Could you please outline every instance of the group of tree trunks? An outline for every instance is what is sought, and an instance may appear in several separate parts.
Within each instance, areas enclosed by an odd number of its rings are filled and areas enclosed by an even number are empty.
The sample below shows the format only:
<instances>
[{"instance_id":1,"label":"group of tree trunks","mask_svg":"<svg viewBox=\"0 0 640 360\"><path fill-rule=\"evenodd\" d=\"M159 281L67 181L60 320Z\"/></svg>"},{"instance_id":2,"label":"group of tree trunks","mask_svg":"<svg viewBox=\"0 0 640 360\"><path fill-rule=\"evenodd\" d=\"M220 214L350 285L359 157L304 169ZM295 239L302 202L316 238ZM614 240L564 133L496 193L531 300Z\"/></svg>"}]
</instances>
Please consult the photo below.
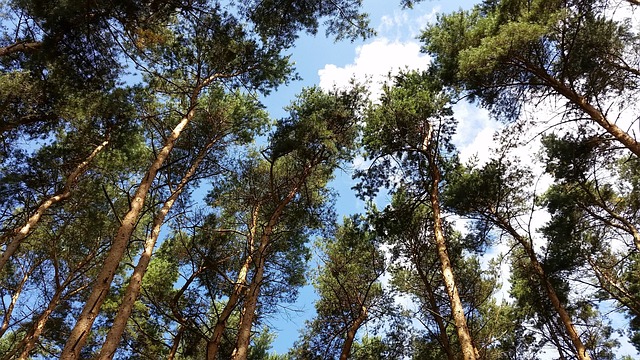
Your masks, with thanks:
<instances>
[{"instance_id":1,"label":"group of tree trunks","mask_svg":"<svg viewBox=\"0 0 640 360\"><path fill-rule=\"evenodd\" d=\"M198 0L150 1L121 0L104 4L25 0L13 0L0 4L3 30L0 46L0 301L0 360L37 358L302 359L531 359L550 352L559 359L613 359L622 337L640 350L640 144L637 139L640 60L635 1L568 0L560 1L486 0L470 9L440 16L419 37L432 60L428 71L391 75L379 99L369 99L365 85L353 83L348 89L305 88L291 103L284 118L271 121L259 97L297 77L287 55L301 32L317 33L321 24L336 39L372 36L359 0L254 0L240 3ZM462 163L452 140L459 129L454 110L465 99L485 108L504 126L493 142L491 159ZM273 334L268 318L296 299L299 288L310 280L317 291L316 312L288 354L268 354ZM334 193L328 186L336 169L349 167L355 156L364 156L366 167L355 170L356 192L367 204L367 212L337 220L333 206ZM539 155L523 159L516 157L523 147L538 143ZM509 265L508 292L499 282L504 265ZM611 322L605 312L625 314L625 324ZM550 185L541 189L536 184L539 177L548 177ZM317 269L308 271L314 248ZM400 1L405 8L420 1Z\"/></svg>"}]
</instances>

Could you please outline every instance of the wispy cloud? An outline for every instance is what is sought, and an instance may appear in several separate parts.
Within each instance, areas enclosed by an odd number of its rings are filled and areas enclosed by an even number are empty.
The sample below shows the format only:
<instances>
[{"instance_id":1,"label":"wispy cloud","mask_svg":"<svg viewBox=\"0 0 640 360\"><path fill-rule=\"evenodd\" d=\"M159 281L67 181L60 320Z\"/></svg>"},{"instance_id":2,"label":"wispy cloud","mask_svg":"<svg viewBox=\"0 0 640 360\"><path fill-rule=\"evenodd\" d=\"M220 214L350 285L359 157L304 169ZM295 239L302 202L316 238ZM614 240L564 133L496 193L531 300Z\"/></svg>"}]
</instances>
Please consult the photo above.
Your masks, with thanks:
<instances>
[{"instance_id":1,"label":"wispy cloud","mask_svg":"<svg viewBox=\"0 0 640 360\"><path fill-rule=\"evenodd\" d=\"M440 11L440 7L434 7L426 11L419 12L419 8L412 11L397 9L391 14L380 17L380 24L376 29L379 35L383 37L394 39L398 41L405 41L416 38L427 26L434 23L437 19L437 15Z\"/></svg>"}]
</instances>

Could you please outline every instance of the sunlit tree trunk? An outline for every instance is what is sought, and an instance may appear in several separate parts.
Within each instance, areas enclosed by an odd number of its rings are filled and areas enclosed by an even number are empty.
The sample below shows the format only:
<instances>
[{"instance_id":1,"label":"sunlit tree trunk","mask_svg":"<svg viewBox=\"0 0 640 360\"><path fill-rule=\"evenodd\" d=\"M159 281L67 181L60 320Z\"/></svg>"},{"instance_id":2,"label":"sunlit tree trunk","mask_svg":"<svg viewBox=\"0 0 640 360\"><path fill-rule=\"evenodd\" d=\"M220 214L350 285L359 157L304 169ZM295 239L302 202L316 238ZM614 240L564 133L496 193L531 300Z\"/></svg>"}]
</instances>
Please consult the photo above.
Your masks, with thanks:
<instances>
[{"instance_id":1,"label":"sunlit tree trunk","mask_svg":"<svg viewBox=\"0 0 640 360\"><path fill-rule=\"evenodd\" d=\"M152 230L145 242L144 249L132 274L116 316L101 350L98 358L101 360L108 360L112 359L115 352L126 327L127 322L133 309L135 302L139 296L143 278L148 268L153 251L166 217L173 205L195 173L211 148L220 138L217 137L209 142L201 151L187 171L176 188L172 192L154 219Z\"/></svg>"},{"instance_id":2,"label":"sunlit tree trunk","mask_svg":"<svg viewBox=\"0 0 640 360\"><path fill-rule=\"evenodd\" d=\"M248 235L247 244L247 248L248 254L239 272L233 291L223 309L219 315L212 335L207 344L207 360L216 360L223 334L226 328L227 322L230 316L247 288L247 277L251 264L253 263L254 241L256 234L258 217L261 207L258 203L252 213L251 223Z\"/></svg>"},{"instance_id":3,"label":"sunlit tree trunk","mask_svg":"<svg viewBox=\"0 0 640 360\"><path fill-rule=\"evenodd\" d=\"M568 86L550 75L543 69L534 65L523 59L517 59L518 64L533 74L558 93L577 106L591 118L596 123L636 155L640 157L640 143L630 135L614 123L609 121L603 113L589 102L585 97L577 93Z\"/></svg>"},{"instance_id":4,"label":"sunlit tree trunk","mask_svg":"<svg viewBox=\"0 0 640 360\"><path fill-rule=\"evenodd\" d=\"M558 314L563 325L572 343L575 348L578 359L583 360L591 360L586 348L579 336L569 314L558 297L553 286L549 280L532 247L529 241L518 233L505 219L498 218L498 225L512 236L522 246L530 261L533 269L539 279L553 306Z\"/></svg>"},{"instance_id":5,"label":"sunlit tree trunk","mask_svg":"<svg viewBox=\"0 0 640 360\"><path fill-rule=\"evenodd\" d=\"M428 144L432 139L432 134L430 130L429 133L425 138L421 149L428 159L431 179L430 190L430 201L432 209L435 242L440 263L444 283L450 302L452 314L464 360L474 360L478 359L478 352L474 345L467 323L462 302L459 295L449 256L442 225L442 221L440 209L439 190L439 185L441 176L434 150L428 148Z\"/></svg>"},{"instance_id":6,"label":"sunlit tree trunk","mask_svg":"<svg viewBox=\"0 0 640 360\"><path fill-rule=\"evenodd\" d=\"M356 334L358 330L367 318L368 314L367 308L362 305L359 315L351 325L347 332L346 337L341 350L340 360L348 360L351 350Z\"/></svg>"},{"instance_id":7,"label":"sunlit tree trunk","mask_svg":"<svg viewBox=\"0 0 640 360\"><path fill-rule=\"evenodd\" d=\"M433 317L438 327L439 333L439 340L444 350L447 355L447 360L455 360L455 357L450 345L449 338L446 331L446 326L440 313L433 288L431 285L429 280L419 264L420 264L419 260L416 264L417 271L422 282L425 287L427 293L427 297L430 306L433 313Z\"/></svg>"},{"instance_id":8,"label":"sunlit tree trunk","mask_svg":"<svg viewBox=\"0 0 640 360\"><path fill-rule=\"evenodd\" d=\"M254 276L245 297L245 303L242 311L242 315L235 348L232 355L232 360L246 360L248 355L248 348L250 343L251 331L257 307L260 290L263 280L264 272L264 268L266 261L267 252L272 233L279 220L285 208L292 200L311 171L312 167L308 166L300 177L298 181L283 200L279 204L272 214L260 237L260 244L256 256L256 268Z\"/></svg>"},{"instance_id":9,"label":"sunlit tree trunk","mask_svg":"<svg viewBox=\"0 0 640 360\"><path fill-rule=\"evenodd\" d=\"M0 272L9 260L15 253L24 239L29 235L46 211L54 205L68 198L71 194L72 188L76 184L78 177L86 171L90 163L109 143L108 138L97 146L87 158L77 166L71 174L67 178L64 187L58 192L40 204L33 214L29 218L25 224L20 227L15 229L8 234L1 237L0 242L7 241L6 249L0 257Z\"/></svg>"},{"instance_id":10,"label":"sunlit tree trunk","mask_svg":"<svg viewBox=\"0 0 640 360\"><path fill-rule=\"evenodd\" d=\"M235 348L232 355L232 360L246 360L248 356L252 325L257 307L261 286L263 281L265 261L265 254L266 246L269 240L268 237L263 236L262 242L257 258L256 271L246 295L236 344Z\"/></svg>"},{"instance_id":11,"label":"sunlit tree trunk","mask_svg":"<svg viewBox=\"0 0 640 360\"><path fill-rule=\"evenodd\" d=\"M143 207L145 199L157 173L168 157L180 135L195 115L195 95L192 100L192 106L167 138L163 147L158 153L138 187L134 196L131 201L130 209L124 217L115 237L110 250L84 307L65 345L60 358L64 360L73 360L77 359L90 331L110 288L114 276L134 231Z\"/></svg>"}]
</instances>

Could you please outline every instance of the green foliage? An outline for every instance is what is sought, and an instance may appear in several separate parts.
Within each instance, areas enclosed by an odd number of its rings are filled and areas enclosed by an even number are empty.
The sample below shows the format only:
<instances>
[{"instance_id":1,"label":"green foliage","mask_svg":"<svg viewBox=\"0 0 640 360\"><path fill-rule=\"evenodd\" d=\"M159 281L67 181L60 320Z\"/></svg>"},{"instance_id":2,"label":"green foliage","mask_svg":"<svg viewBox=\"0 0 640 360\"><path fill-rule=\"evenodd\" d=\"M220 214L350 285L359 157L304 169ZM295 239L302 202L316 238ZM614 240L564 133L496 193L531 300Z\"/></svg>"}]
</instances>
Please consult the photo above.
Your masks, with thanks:
<instances>
[{"instance_id":1,"label":"green foliage","mask_svg":"<svg viewBox=\"0 0 640 360\"><path fill-rule=\"evenodd\" d=\"M314 285L320 297L315 304L317 316L308 325L291 356L295 359L338 358L346 340L348 331L356 331L370 321L379 321L392 310L392 301L383 290L379 280L386 268L384 254L377 248L374 235L368 228L368 224L363 217L353 217L343 219L343 223L338 229L334 238L323 239L316 244L322 252L322 264L315 276ZM354 345L350 352L356 358L367 358L366 352L386 352L385 345L378 341L377 343Z\"/></svg>"},{"instance_id":2,"label":"green foliage","mask_svg":"<svg viewBox=\"0 0 640 360\"><path fill-rule=\"evenodd\" d=\"M0 241L2 251L42 202L69 189L69 193L46 210L0 273L0 298L9 324L0 339L0 355L15 358L39 319L44 327L29 355L38 358L58 356L130 205L131 196L178 123L190 119L152 183L111 289L80 357L94 357L102 345L154 215L201 153L205 157L171 212L115 357L125 359L163 358L177 348L176 359L203 359L215 326L236 288L240 295L226 323L219 358L231 358L242 317L254 319L250 359L322 359L337 358L350 330L356 334L350 353L353 359L405 358L428 359L457 358L460 349L436 249L431 196L440 197L446 220L453 214L472 219L464 236L448 221L442 222L446 244L474 344L483 359L530 359L553 347L560 357L569 358L571 345L545 289L547 279L568 311L593 359L614 359L614 326L599 313L602 303L615 301L629 318L629 339L640 349L640 232L640 161L618 149L611 136L595 130L584 120L585 102L605 116L623 111L638 88L638 36L630 21L611 18L611 3L589 0L552 1L487 0L469 10L441 16L422 33L423 49L435 59L428 72L405 72L390 78L379 103L369 105L365 88L353 83L350 90L307 88L287 107L288 115L272 123L257 96L297 78L288 52L301 32L316 34L321 27L337 39L365 38L373 34L359 0L119 1L92 4L69 1L13 0L0 2ZM483 164L459 164L451 139L457 125L450 104L462 98L477 100L504 121L519 120L520 108L530 101L560 97L567 99L565 135L547 134L542 137L544 166L555 182L541 197L529 193L533 172L505 156ZM317 235L323 263L312 275L318 293L317 314L288 355L269 355L273 336L264 320L282 304L294 301L299 287L309 281L310 239ZM328 187L335 170L352 160L362 146L371 167L357 172L359 196L372 199L382 190L390 191L392 204L365 217L353 216L337 227L332 203L335 195ZM512 303L495 301L499 264L484 265L485 251L509 234ZM551 218L538 230L519 225L533 208L547 210ZM265 275L256 282L259 299L255 313L242 313L261 265ZM197 188L204 180L212 183L207 209L200 209ZM74 179L69 176L105 141L109 143ZM414 302L415 308L400 309L394 301L398 294ZM269 130L266 147L259 149L252 143ZM533 254L512 242L517 237L521 244L537 245ZM533 276L536 256L546 277ZM590 284L592 292L575 286L580 282ZM380 280L389 274L391 291ZM246 263L247 277L238 280ZM402 1L406 8L420 1ZM366 323L369 334L357 332ZM12 314L7 306L16 297Z\"/></svg>"},{"instance_id":3,"label":"green foliage","mask_svg":"<svg viewBox=\"0 0 640 360\"><path fill-rule=\"evenodd\" d=\"M355 85L349 90L334 90L330 93L326 93L317 88L308 88L303 90L296 101L286 108L289 112L289 117L280 120L270 140L271 145L268 151L271 160L275 161L282 156L292 153L292 157L297 159L330 158L334 163L349 160L354 156L356 148L356 139L358 135L360 114L365 104L365 95L363 87Z\"/></svg>"},{"instance_id":4,"label":"green foliage","mask_svg":"<svg viewBox=\"0 0 640 360\"><path fill-rule=\"evenodd\" d=\"M363 136L362 144L365 151L365 159L373 161L367 170L357 170L354 176L361 180L354 188L361 197L373 197L382 189L392 190L401 187L413 187L417 193L423 193L429 181L427 157L432 155L436 158L441 171L445 172L457 161L449 138L454 134L456 122L452 117L448 94L442 89L442 84L429 72L411 72L393 77L393 83L385 85L380 104L372 106L366 115L366 125Z\"/></svg>"},{"instance_id":5,"label":"green foliage","mask_svg":"<svg viewBox=\"0 0 640 360\"><path fill-rule=\"evenodd\" d=\"M565 85L582 96L588 101L607 98L637 87L636 74L626 61L636 61L627 56L629 50L637 44L638 36L631 31L628 22L612 20L608 16L606 7L593 0L560 1L500 1L485 1L470 10L440 16L437 22L426 29L421 38L424 43L424 51L435 57L435 67L440 77L446 84L480 102L492 110L502 120L514 120L518 118L520 108L527 100L538 96L543 98L553 92L560 92L559 87Z\"/></svg>"},{"instance_id":6,"label":"green foliage","mask_svg":"<svg viewBox=\"0 0 640 360\"><path fill-rule=\"evenodd\" d=\"M65 195L42 215L2 273L1 297L5 306L28 268L33 270L11 318L10 334L25 334L49 304L54 308L33 350L51 357L58 354L87 295L86 288L99 270L139 181L146 180L153 182L115 281L81 356L91 358L100 347L117 307L129 274L127 265L135 260L154 213L176 187L195 158L204 151L204 158L182 197L175 203L174 231L156 253L142 284L145 297L137 302L116 358L159 358L168 355L171 334L181 334L179 356L199 358L219 301L229 294L228 278L245 258L243 238L237 234L247 230L234 216L250 215L255 203L231 200L226 209L218 204L203 226L189 196L201 179L219 180L225 194L250 194L259 187L261 230L292 188L297 193L275 226L265 290L264 314L281 300L292 301L298 286L304 283L308 237L326 221L332 222L331 193L325 188L335 167L353 157L363 97L361 91L327 94L311 89L291 108L292 118L282 122L280 129L298 139L300 148L270 162L256 154L248 163L240 166L232 153L248 153L244 147L265 131L270 122L255 92L265 93L295 76L286 52L302 30L314 34L323 23L336 39L370 35L366 15L360 12L360 1L315 1L312 5L266 1L237 2L199 1L118 1L102 4L14 0L0 4L3 22L0 40L0 140L0 197L0 230L2 249L42 202L63 191ZM153 179L145 178L146 167L166 143L175 126L187 116L192 119L175 143L171 140L172 151ZM241 188L229 170L244 166L253 167L257 187ZM266 358L270 334L255 338L252 358ZM106 140L109 144L74 177L70 177L97 147ZM125 68L135 69L131 77ZM306 179L297 185L298 176Z\"/></svg>"}]
</instances>

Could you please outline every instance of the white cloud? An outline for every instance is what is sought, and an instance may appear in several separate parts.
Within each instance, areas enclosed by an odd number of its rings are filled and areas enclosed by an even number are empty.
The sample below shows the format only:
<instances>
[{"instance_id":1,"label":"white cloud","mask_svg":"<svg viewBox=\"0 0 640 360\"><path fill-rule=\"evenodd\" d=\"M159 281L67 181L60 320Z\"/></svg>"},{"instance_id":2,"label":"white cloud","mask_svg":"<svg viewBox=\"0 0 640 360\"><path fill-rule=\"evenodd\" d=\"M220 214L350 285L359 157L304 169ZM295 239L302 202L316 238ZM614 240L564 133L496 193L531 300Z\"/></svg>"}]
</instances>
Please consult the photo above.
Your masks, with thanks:
<instances>
[{"instance_id":1,"label":"white cloud","mask_svg":"<svg viewBox=\"0 0 640 360\"><path fill-rule=\"evenodd\" d=\"M410 69L424 70L429 66L430 57L420 52L420 45L417 41L401 42L392 42L385 38L380 38L357 48L353 63L340 67L333 64L328 64L317 72L320 78L319 86L324 89L329 89L335 86L340 87L349 87L349 81L353 78L362 83L368 82L371 93L372 99L377 99L381 93L382 86L388 74L397 74L399 70Z\"/></svg>"},{"instance_id":2,"label":"white cloud","mask_svg":"<svg viewBox=\"0 0 640 360\"><path fill-rule=\"evenodd\" d=\"M409 10L403 10L397 9L390 15L385 15L380 18L380 24L376 30L381 36L398 40L405 39L411 39L415 38L429 25L435 23L437 15L440 11L440 6L422 10L422 15L418 9Z\"/></svg>"}]
</instances>

